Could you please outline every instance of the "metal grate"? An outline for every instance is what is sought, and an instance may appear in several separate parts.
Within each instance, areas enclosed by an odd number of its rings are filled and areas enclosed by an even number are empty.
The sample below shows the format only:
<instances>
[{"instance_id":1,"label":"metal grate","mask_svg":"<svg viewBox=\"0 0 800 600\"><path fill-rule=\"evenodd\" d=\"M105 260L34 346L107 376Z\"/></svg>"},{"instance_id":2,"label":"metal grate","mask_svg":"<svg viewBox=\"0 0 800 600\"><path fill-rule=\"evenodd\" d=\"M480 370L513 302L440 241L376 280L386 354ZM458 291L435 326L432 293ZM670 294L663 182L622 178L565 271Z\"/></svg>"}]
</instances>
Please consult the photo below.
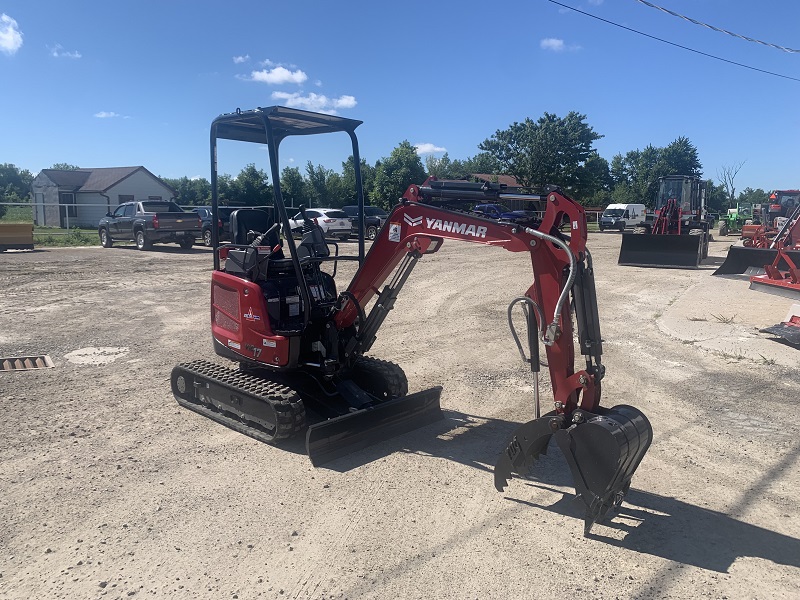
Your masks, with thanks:
<instances>
[{"instance_id":1,"label":"metal grate","mask_svg":"<svg viewBox=\"0 0 800 600\"><path fill-rule=\"evenodd\" d=\"M8 371L25 370L44 368L54 368L54 364L51 358L47 355L41 355L39 356L5 357L0 357L0 372Z\"/></svg>"}]
</instances>

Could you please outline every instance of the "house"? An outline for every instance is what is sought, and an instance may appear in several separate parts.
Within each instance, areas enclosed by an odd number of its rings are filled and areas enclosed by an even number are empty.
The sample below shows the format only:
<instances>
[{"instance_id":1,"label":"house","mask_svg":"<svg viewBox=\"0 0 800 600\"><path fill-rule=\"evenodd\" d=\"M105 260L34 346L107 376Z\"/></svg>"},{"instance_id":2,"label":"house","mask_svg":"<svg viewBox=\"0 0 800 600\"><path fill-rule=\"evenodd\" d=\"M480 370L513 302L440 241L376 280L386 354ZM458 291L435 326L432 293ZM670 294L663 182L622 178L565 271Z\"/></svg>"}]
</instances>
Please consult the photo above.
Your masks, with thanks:
<instances>
[{"instance_id":1,"label":"house","mask_svg":"<svg viewBox=\"0 0 800 600\"><path fill-rule=\"evenodd\" d=\"M31 188L34 205L34 221L35 225L67 228L74 227L95 228L105 214L124 202L153 199L172 200L177 196L177 192L142 166L69 170L43 169L32 181Z\"/></svg>"},{"instance_id":2,"label":"house","mask_svg":"<svg viewBox=\"0 0 800 600\"><path fill-rule=\"evenodd\" d=\"M478 182L497 183L506 186L506 188L509 192L514 191L520 191L521 185L516 179L516 178L510 175L476 174L470 174L470 176L473 180Z\"/></svg>"}]
</instances>

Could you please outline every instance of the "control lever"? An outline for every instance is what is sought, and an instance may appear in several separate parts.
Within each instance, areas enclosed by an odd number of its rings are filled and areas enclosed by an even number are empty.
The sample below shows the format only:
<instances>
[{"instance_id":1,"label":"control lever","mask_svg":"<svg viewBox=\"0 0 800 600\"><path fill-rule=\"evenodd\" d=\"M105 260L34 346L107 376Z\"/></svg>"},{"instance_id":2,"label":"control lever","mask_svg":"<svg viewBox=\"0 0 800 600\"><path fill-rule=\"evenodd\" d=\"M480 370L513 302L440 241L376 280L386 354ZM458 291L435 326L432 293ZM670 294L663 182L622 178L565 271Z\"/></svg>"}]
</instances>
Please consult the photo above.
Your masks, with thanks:
<instances>
[{"instance_id":1,"label":"control lever","mask_svg":"<svg viewBox=\"0 0 800 600\"><path fill-rule=\"evenodd\" d=\"M274 223L266 232L260 234L255 231L248 231L248 239L251 234L257 237L250 243L250 247L258 247L262 245L263 240L269 236L273 232L279 227L278 223Z\"/></svg>"}]
</instances>

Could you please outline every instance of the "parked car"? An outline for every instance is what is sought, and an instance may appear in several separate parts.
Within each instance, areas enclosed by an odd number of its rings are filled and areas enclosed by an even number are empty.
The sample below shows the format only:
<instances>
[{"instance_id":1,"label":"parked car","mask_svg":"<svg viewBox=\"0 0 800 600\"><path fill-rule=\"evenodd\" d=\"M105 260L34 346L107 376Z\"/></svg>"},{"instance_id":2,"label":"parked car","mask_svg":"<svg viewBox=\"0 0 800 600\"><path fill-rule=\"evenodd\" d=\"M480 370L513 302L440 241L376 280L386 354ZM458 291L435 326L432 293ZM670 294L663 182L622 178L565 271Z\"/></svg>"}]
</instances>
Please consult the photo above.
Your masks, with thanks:
<instances>
[{"instance_id":1,"label":"parked car","mask_svg":"<svg viewBox=\"0 0 800 600\"><path fill-rule=\"evenodd\" d=\"M515 221L518 220L528 220L535 217L536 213L532 211L520 210L513 210L502 204L480 204L473 207L473 212L480 213L489 218Z\"/></svg>"},{"instance_id":2,"label":"parked car","mask_svg":"<svg viewBox=\"0 0 800 600\"><path fill-rule=\"evenodd\" d=\"M191 248L201 231L202 221L197 214L185 211L173 201L151 200L147 201L137 201L120 204L113 213L109 212L99 221L98 232L102 246L109 249L115 241L134 241L140 250L149 250L154 243L178 242L183 249Z\"/></svg>"},{"instance_id":3,"label":"parked car","mask_svg":"<svg viewBox=\"0 0 800 600\"><path fill-rule=\"evenodd\" d=\"M244 207L218 206L218 233L220 242L231 241L230 222L230 214L234 211ZM204 245L210 247L212 243L211 218L211 206L194 207L192 211L199 215L202 221L202 229L201 238Z\"/></svg>"},{"instance_id":4,"label":"parked car","mask_svg":"<svg viewBox=\"0 0 800 600\"><path fill-rule=\"evenodd\" d=\"M381 208L373 206L364 206L365 222L365 238L372 240L376 238L378 233L389 216L387 212ZM352 235L358 235L358 224L359 214L357 205L344 206L342 210L346 213L352 223L351 232Z\"/></svg>"},{"instance_id":5,"label":"parked car","mask_svg":"<svg viewBox=\"0 0 800 600\"><path fill-rule=\"evenodd\" d=\"M342 209L324 208L305 209L306 216L320 227L326 237L334 237L344 241L349 239L352 226L347 214ZM301 232L304 222L302 215L299 211L296 215L289 220L292 232Z\"/></svg>"},{"instance_id":6,"label":"parked car","mask_svg":"<svg viewBox=\"0 0 800 600\"><path fill-rule=\"evenodd\" d=\"M234 211L245 208L257 208L261 210L265 210L272 214L273 206L248 207L238 206L218 206L218 229L219 242L228 242L232 240L230 228L230 216ZM195 212L201 217L203 224L201 238L205 246L211 246L211 206L194 207L191 212Z\"/></svg>"}]
</instances>

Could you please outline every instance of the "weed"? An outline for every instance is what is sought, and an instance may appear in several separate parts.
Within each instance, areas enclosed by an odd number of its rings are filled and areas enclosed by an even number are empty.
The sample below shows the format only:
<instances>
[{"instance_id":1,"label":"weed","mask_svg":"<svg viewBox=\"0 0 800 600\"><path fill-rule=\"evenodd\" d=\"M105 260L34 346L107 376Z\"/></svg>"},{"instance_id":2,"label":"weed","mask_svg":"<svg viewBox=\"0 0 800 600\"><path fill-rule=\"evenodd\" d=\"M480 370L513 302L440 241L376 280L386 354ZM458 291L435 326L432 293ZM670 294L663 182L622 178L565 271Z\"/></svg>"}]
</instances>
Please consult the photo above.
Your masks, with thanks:
<instances>
[{"instance_id":1,"label":"weed","mask_svg":"<svg viewBox=\"0 0 800 600\"><path fill-rule=\"evenodd\" d=\"M762 358L762 363L766 365L775 365L776 363L775 359L768 358L760 354L758 355Z\"/></svg>"},{"instance_id":2,"label":"weed","mask_svg":"<svg viewBox=\"0 0 800 600\"><path fill-rule=\"evenodd\" d=\"M686 318L690 321L695 322L702 321L700 322L705 322L709 319L702 317L690 317Z\"/></svg>"},{"instance_id":3,"label":"weed","mask_svg":"<svg viewBox=\"0 0 800 600\"><path fill-rule=\"evenodd\" d=\"M736 317L736 314L732 315L731 317L727 317L722 315L716 315L712 313L711 316L715 318L718 322L726 324L730 324L733 323Z\"/></svg>"}]
</instances>

